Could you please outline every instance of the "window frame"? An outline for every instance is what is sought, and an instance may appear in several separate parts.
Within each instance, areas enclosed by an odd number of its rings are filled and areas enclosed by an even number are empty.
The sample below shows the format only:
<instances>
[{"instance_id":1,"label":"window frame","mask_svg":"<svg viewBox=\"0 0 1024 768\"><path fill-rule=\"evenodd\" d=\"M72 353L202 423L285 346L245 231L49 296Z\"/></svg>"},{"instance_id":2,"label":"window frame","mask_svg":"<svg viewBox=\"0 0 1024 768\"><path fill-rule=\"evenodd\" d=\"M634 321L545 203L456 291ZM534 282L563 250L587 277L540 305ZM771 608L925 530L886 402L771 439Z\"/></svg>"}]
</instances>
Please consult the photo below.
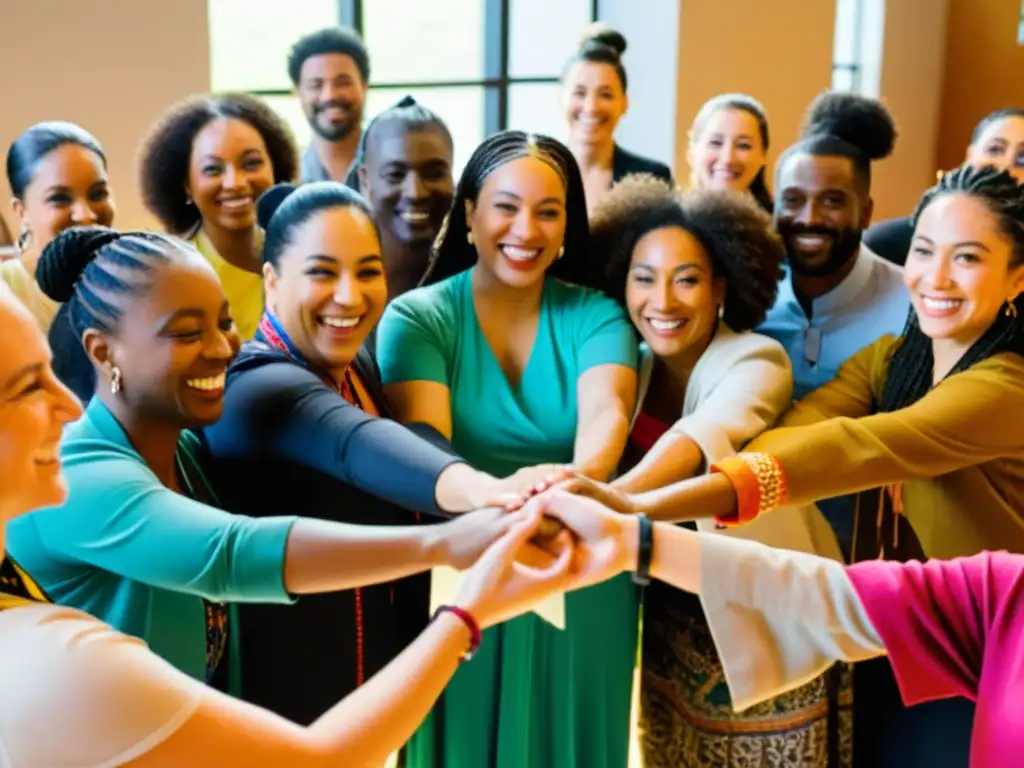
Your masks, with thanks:
<instances>
[{"instance_id":1,"label":"window frame","mask_svg":"<svg viewBox=\"0 0 1024 768\"><path fill-rule=\"evenodd\" d=\"M397 96L410 89L451 88L482 88L484 95L484 136L508 128L510 90L513 86L523 84L554 84L559 82L559 76L511 76L510 69L511 0L480 0L484 5L484 77L480 79L434 80L412 82L374 81L372 77L369 87L374 90L394 90ZM373 0L338 0L338 16L339 24L353 28L361 35L365 33L363 4ZM275 97L292 95L292 91L285 89L256 89L248 92L259 97ZM590 0L590 23L598 20L599 0Z\"/></svg>"}]
</instances>

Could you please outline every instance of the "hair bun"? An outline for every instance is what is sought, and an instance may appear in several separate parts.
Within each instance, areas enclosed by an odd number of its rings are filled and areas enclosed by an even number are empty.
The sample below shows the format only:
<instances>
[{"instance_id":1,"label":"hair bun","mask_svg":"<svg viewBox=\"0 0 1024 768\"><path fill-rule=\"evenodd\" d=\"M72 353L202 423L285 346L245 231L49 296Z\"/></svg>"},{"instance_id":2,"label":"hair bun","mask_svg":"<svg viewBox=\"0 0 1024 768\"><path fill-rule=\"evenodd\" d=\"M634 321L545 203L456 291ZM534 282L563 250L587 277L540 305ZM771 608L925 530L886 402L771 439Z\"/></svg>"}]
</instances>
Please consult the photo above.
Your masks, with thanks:
<instances>
[{"instance_id":1,"label":"hair bun","mask_svg":"<svg viewBox=\"0 0 1024 768\"><path fill-rule=\"evenodd\" d=\"M291 183L284 182L275 185L261 194L257 202L257 217L259 226L265 231L268 227L272 216L288 196L296 190L297 186Z\"/></svg>"},{"instance_id":2,"label":"hair bun","mask_svg":"<svg viewBox=\"0 0 1024 768\"><path fill-rule=\"evenodd\" d=\"M411 94L407 94L394 104L392 108L406 108L415 106L419 103L416 100Z\"/></svg>"},{"instance_id":3,"label":"hair bun","mask_svg":"<svg viewBox=\"0 0 1024 768\"><path fill-rule=\"evenodd\" d=\"M858 148L871 160L878 160L889 156L894 148L897 132L892 116L883 104L877 100L846 92L826 91L813 101L805 117L802 132L804 138L820 134L832 135Z\"/></svg>"},{"instance_id":4,"label":"hair bun","mask_svg":"<svg viewBox=\"0 0 1024 768\"><path fill-rule=\"evenodd\" d=\"M581 50L591 46L598 45L606 47L613 51L620 57L624 54L627 48L627 41L624 35L606 23L598 21L591 24L584 30L579 46Z\"/></svg>"},{"instance_id":5,"label":"hair bun","mask_svg":"<svg viewBox=\"0 0 1024 768\"><path fill-rule=\"evenodd\" d=\"M74 294L75 287L87 267L103 247L118 240L122 236L120 232L103 226L75 226L62 231L46 245L37 263L35 276L38 284L43 292L54 301L65 304Z\"/></svg>"}]
</instances>

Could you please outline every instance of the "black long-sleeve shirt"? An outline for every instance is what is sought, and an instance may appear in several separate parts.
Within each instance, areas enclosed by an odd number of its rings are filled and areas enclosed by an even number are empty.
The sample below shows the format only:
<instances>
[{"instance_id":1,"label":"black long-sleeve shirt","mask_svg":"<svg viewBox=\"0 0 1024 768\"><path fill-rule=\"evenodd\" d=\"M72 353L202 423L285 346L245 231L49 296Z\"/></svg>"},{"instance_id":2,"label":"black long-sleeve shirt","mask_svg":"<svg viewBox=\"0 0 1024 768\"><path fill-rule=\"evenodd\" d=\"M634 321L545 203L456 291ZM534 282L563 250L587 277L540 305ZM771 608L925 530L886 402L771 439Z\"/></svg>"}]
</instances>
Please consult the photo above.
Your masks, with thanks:
<instances>
[{"instance_id":1,"label":"black long-sleeve shirt","mask_svg":"<svg viewBox=\"0 0 1024 768\"><path fill-rule=\"evenodd\" d=\"M375 363L364 349L353 364L383 417L371 416L346 401L312 371L278 351L250 341L228 372L223 417L201 435L211 459L211 475L224 509L253 516L291 514L358 524L406 525L415 523L422 512L439 521L435 492L438 476L451 464L460 460L440 434L425 425L406 427L388 418ZM429 576L425 574L397 582L331 594L305 596L293 606L239 605L243 698L306 725L386 664L424 627L428 619Z\"/></svg>"}]
</instances>

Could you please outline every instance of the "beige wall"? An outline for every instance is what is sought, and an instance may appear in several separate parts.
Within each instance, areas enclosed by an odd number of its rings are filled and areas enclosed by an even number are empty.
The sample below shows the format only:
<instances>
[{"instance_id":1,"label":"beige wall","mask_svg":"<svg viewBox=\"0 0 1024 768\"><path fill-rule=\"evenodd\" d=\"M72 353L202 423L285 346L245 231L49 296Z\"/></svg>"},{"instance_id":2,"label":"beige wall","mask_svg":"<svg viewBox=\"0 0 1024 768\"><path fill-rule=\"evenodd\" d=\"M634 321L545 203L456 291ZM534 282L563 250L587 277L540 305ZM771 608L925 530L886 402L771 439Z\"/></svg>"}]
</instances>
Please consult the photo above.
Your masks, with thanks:
<instances>
[{"instance_id":1,"label":"beige wall","mask_svg":"<svg viewBox=\"0 0 1024 768\"><path fill-rule=\"evenodd\" d=\"M944 86L938 130L936 168L948 169L961 163L974 126L985 114L1002 107L1024 107L1024 46L1017 45L1017 27L1021 11L1021 0L950 0Z\"/></svg>"},{"instance_id":2,"label":"beige wall","mask_svg":"<svg viewBox=\"0 0 1024 768\"><path fill-rule=\"evenodd\" d=\"M680 181L687 182L690 170L686 160L687 132L701 105L710 97L726 91L741 91L753 95L765 106L770 122L771 143L769 163L772 168L778 153L796 140L803 114L811 100L830 85L835 15L835 3L828 0L706 0L680 0L678 55L677 129L675 171Z\"/></svg>"},{"instance_id":3,"label":"beige wall","mask_svg":"<svg viewBox=\"0 0 1024 768\"><path fill-rule=\"evenodd\" d=\"M139 201L136 179L136 152L151 123L168 105L188 95L209 90L209 65L206 0L174 0L168 3L151 0L94 0L84 5L64 0L0 0L2 39L0 46L0 145L4 152L14 138L29 125L42 120L64 119L79 123L97 136L108 155L112 185L118 204L117 226L126 228L150 225L151 221ZM9 204L10 192L4 177L0 182L0 210L14 228Z\"/></svg>"},{"instance_id":4,"label":"beige wall","mask_svg":"<svg viewBox=\"0 0 1024 768\"><path fill-rule=\"evenodd\" d=\"M922 192L935 181L937 136L945 72L947 12L951 0L891 0L885 3L884 35L879 95L892 113L898 127L899 135L893 155L873 168L873 195L875 202L875 221L906 215L913 210Z\"/></svg>"}]
</instances>

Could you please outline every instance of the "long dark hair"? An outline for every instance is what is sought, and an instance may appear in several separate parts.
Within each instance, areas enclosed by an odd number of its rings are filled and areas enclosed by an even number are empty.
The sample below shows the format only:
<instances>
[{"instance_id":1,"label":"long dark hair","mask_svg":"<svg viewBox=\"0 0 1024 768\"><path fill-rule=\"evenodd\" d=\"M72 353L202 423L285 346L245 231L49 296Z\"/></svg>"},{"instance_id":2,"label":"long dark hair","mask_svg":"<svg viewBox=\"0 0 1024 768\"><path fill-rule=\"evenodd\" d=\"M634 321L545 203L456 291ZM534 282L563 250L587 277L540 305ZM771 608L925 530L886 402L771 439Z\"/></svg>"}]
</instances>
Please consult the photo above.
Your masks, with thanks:
<instances>
[{"instance_id":1,"label":"long dark hair","mask_svg":"<svg viewBox=\"0 0 1024 768\"><path fill-rule=\"evenodd\" d=\"M528 134L521 131L508 130L491 135L476 149L466 165L457 185L453 203L435 243L427 270L420 285L427 285L444 280L473 266L477 258L475 247L467 241L468 229L465 212L467 201L475 204L486 179L499 167L522 157L537 157L552 166L564 180L566 191L566 227L563 256L550 267L548 274L572 283L594 287L599 283L589 263L589 229L584 188L578 165L569 149L556 140L546 136Z\"/></svg>"},{"instance_id":2,"label":"long dark hair","mask_svg":"<svg viewBox=\"0 0 1024 768\"><path fill-rule=\"evenodd\" d=\"M965 165L944 175L941 180L924 194L913 216L915 228L922 211L940 196L950 194L966 194L981 200L997 218L1002 232L1013 244L1009 266L1018 266L1024 262L1024 186L1018 185L1009 173L985 167L976 168ZM912 309L900 343L891 360L879 407L882 412L894 411L909 406L923 397L932 386L934 364L931 341L920 329L916 313ZM954 375L996 354L1009 351L1024 355L1023 319L1017 310L999 314L985 333L967 351L947 375ZM1019 310L1023 302L1015 297L1012 307Z\"/></svg>"}]
</instances>

